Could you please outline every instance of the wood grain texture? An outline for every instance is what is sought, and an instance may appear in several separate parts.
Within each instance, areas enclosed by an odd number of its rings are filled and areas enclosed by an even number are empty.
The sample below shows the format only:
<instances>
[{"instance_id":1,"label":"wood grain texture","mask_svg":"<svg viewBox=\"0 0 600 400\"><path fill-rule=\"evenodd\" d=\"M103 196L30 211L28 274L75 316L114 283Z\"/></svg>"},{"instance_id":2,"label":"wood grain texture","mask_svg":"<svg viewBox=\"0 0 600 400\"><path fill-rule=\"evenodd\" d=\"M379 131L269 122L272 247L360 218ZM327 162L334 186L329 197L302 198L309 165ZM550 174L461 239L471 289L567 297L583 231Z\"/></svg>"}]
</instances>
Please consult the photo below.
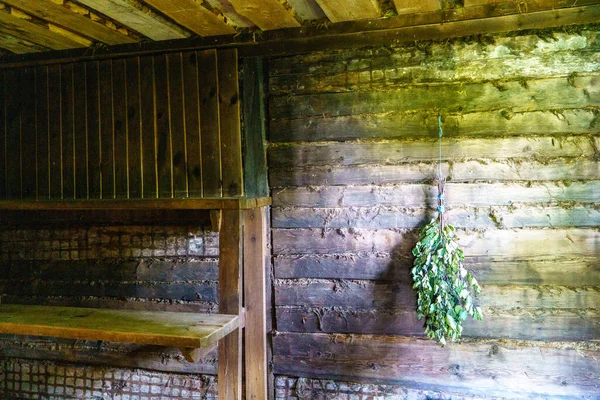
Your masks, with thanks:
<instances>
[{"instance_id":1,"label":"wood grain texture","mask_svg":"<svg viewBox=\"0 0 600 400\"><path fill-rule=\"evenodd\" d=\"M326 18L325 14L316 1L317 0L288 0L288 2L301 20L313 20Z\"/></svg>"},{"instance_id":2,"label":"wood grain texture","mask_svg":"<svg viewBox=\"0 0 600 400\"><path fill-rule=\"evenodd\" d=\"M182 57L181 53L168 54L169 104L170 140L171 153L173 197L180 198L188 197L187 163L186 144L187 133L184 114L185 110L184 86L182 64Z\"/></svg>"},{"instance_id":3,"label":"wood grain texture","mask_svg":"<svg viewBox=\"0 0 600 400\"><path fill-rule=\"evenodd\" d=\"M217 78L217 52L214 50L206 50L197 53L198 61L198 69L200 109L200 128L201 134L202 170L203 197L220 197L222 194L222 176L220 124L219 103L219 88Z\"/></svg>"},{"instance_id":4,"label":"wood grain texture","mask_svg":"<svg viewBox=\"0 0 600 400\"><path fill-rule=\"evenodd\" d=\"M199 77L198 74L198 58L196 52L182 53L183 85L185 104L184 114L186 133L186 141L185 145L186 151L187 182L188 194L191 197L202 197L202 155L201 142L200 119Z\"/></svg>"},{"instance_id":5,"label":"wood grain texture","mask_svg":"<svg viewBox=\"0 0 600 400\"><path fill-rule=\"evenodd\" d=\"M219 279L219 313L239 315L242 309L243 294L242 287L243 265L243 216L241 211L233 210L223 210L222 215L222 227L219 237L219 252L220 256ZM219 341L219 394L226 399L242 399L242 329L237 329Z\"/></svg>"},{"instance_id":6,"label":"wood grain texture","mask_svg":"<svg viewBox=\"0 0 600 400\"><path fill-rule=\"evenodd\" d=\"M441 9L442 5L442 0L428 0L416 2L409 0L393 0L396 10L398 14L408 14L415 13L428 12L435 11Z\"/></svg>"},{"instance_id":7,"label":"wood grain texture","mask_svg":"<svg viewBox=\"0 0 600 400\"><path fill-rule=\"evenodd\" d=\"M31 147L35 148L37 134L36 111L36 94L35 90L36 84L36 77L34 68L21 69L21 79L23 84L22 91L21 132L21 169L22 173L21 182L21 196L25 199L35 199L37 190L37 181L36 154L35 150L28 150L27 147Z\"/></svg>"},{"instance_id":8,"label":"wood grain texture","mask_svg":"<svg viewBox=\"0 0 600 400\"><path fill-rule=\"evenodd\" d=\"M69 28L71 30L104 43L111 45L127 43L135 43L134 39L93 20L80 15L54 2L46 0L32 2L24 0L9 0L4 2L39 18L46 21Z\"/></svg>"},{"instance_id":9,"label":"wood grain texture","mask_svg":"<svg viewBox=\"0 0 600 400\"><path fill-rule=\"evenodd\" d=\"M259 197L268 196L270 192L268 179L266 151L267 144L266 135L266 106L263 94L265 89L264 74L264 62L257 58L247 58L243 60L242 101L243 123L244 181L245 194L250 197Z\"/></svg>"},{"instance_id":10,"label":"wood grain texture","mask_svg":"<svg viewBox=\"0 0 600 400\"><path fill-rule=\"evenodd\" d=\"M74 149L75 161L74 165L75 173L75 199L85 199L89 198L88 173L88 132L87 109L87 93L86 86L87 82L86 65L83 63L73 64L73 90L75 102L73 107L74 125L73 123L74 135Z\"/></svg>"},{"instance_id":11,"label":"wood grain texture","mask_svg":"<svg viewBox=\"0 0 600 400\"><path fill-rule=\"evenodd\" d=\"M58 308L42 306L1 305L0 310L0 332L5 333L60 337L91 340L103 340L117 342L197 348L209 346L238 327L238 317L229 315L184 313L157 313L121 310L107 310L64 307Z\"/></svg>"},{"instance_id":12,"label":"wood grain texture","mask_svg":"<svg viewBox=\"0 0 600 400\"><path fill-rule=\"evenodd\" d=\"M156 140L156 165L157 177L158 197L163 198L173 198L172 165L172 139L169 96L169 78L168 59L166 54L154 56L154 87L155 93L154 97Z\"/></svg>"},{"instance_id":13,"label":"wood grain texture","mask_svg":"<svg viewBox=\"0 0 600 400\"><path fill-rule=\"evenodd\" d=\"M4 49L16 54L24 54L28 53L48 51L49 48L39 45L16 36L10 34L4 31L0 35L0 48Z\"/></svg>"},{"instance_id":14,"label":"wood grain texture","mask_svg":"<svg viewBox=\"0 0 600 400\"><path fill-rule=\"evenodd\" d=\"M86 74L86 106L88 150L87 167L88 172L89 196L90 199L101 199L101 138L100 101L99 62L90 62L85 64Z\"/></svg>"},{"instance_id":15,"label":"wood grain texture","mask_svg":"<svg viewBox=\"0 0 600 400\"><path fill-rule=\"evenodd\" d=\"M237 13L247 18L263 30L269 30L294 27L300 27L299 23L287 9L277 0L230 0L230 1Z\"/></svg>"},{"instance_id":16,"label":"wood grain texture","mask_svg":"<svg viewBox=\"0 0 600 400\"><path fill-rule=\"evenodd\" d=\"M337 22L359 20L364 19L377 18L381 16L381 10L377 1L373 0L352 0L345 3L343 7L340 7L340 4L334 0L316 0L320 7L331 22Z\"/></svg>"},{"instance_id":17,"label":"wood grain texture","mask_svg":"<svg viewBox=\"0 0 600 400\"><path fill-rule=\"evenodd\" d=\"M149 199L158 197L157 156L156 128L157 130L155 103L155 86L154 57L149 56L147 57L140 57L139 63L140 73L141 131L142 182L142 198Z\"/></svg>"},{"instance_id":18,"label":"wood grain texture","mask_svg":"<svg viewBox=\"0 0 600 400\"><path fill-rule=\"evenodd\" d=\"M267 373L268 369L267 340L267 311L266 286L267 282L265 261L267 258L266 227L266 207L244 211L244 225L243 229L244 247L244 286L245 326L245 375L246 399L268 399Z\"/></svg>"},{"instance_id":19,"label":"wood grain texture","mask_svg":"<svg viewBox=\"0 0 600 400\"><path fill-rule=\"evenodd\" d=\"M104 61L99 64L99 93L100 143L100 161L101 185L100 193L102 199L110 199L115 198L114 150L114 124L113 101L112 62L113 61Z\"/></svg>"},{"instance_id":20,"label":"wood grain texture","mask_svg":"<svg viewBox=\"0 0 600 400\"><path fill-rule=\"evenodd\" d=\"M193 0L147 0L146 2L172 19L197 34L203 36L208 36L230 34L235 33L235 29L219 19L217 15L203 7L201 4Z\"/></svg>"},{"instance_id":21,"label":"wood grain texture","mask_svg":"<svg viewBox=\"0 0 600 400\"><path fill-rule=\"evenodd\" d=\"M163 40L183 38L190 36L184 29L160 16L146 7L141 3L135 0L111 0L100 2L93 0L80 0L81 3L113 19L153 40Z\"/></svg>"},{"instance_id":22,"label":"wood grain texture","mask_svg":"<svg viewBox=\"0 0 600 400\"><path fill-rule=\"evenodd\" d=\"M6 194L8 199L20 199L22 194L22 182L21 159L22 155L21 140L21 120L22 104L21 77L20 71L16 70L11 70L6 72L6 91L11 94L4 99L5 103L5 146L6 184Z\"/></svg>"},{"instance_id":23,"label":"wood grain texture","mask_svg":"<svg viewBox=\"0 0 600 400\"><path fill-rule=\"evenodd\" d=\"M127 93L127 79L125 65L125 60L112 60L112 80L113 102L112 108L113 124L113 142L115 198L119 198L124 199L129 197L128 162L129 145L128 130Z\"/></svg>"},{"instance_id":24,"label":"wood grain texture","mask_svg":"<svg viewBox=\"0 0 600 400\"><path fill-rule=\"evenodd\" d=\"M129 198L141 198L143 193L142 170L142 136L141 87L139 57L125 59L126 88L127 136L127 161L128 195Z\"/></svg>"},{"instance_id":25,"label":"wood grain texture","mask_svg":"<svg viewBox=\"0 0 600 400\"><path fill-rule=\"evenodd\" d=\"M217 54L217 76L219 88L219 111L222 176L223 196L235 196L242 195L244 191L242 156L242 138L240 118L240 97L238 71L238 62L237 49L231 50L220 50Z\"/></svg>"},{"instance_id":26,"label":"wood grain texture","mask_svg":"<svg viewBox=\"0 0 600 400\"><path fill-rule=\"evenodd\" d=\"M9 13L0 10L0 33L11 35L41 46L56 50L70 49L84 47L83 45L64 36L51 31L24 19L17 18Z\"/></svg>"},{"instance_id":27,"label":"wood grain texture","mask_svg":"<svg viewBox=\"0 0 600 400\"><path fill-rule=\"evenodd\" d=\"M541 396L594 396L597 390L595 386L599 372L595 360L598 350L593 345L587 350L584 342L579 349L575 343L563 346L558 343L495 341L469 341L440 348L436 343L422 339L388 336L279 333L274 339L276 373L300 376L347 377L363 380L402 384L445 390L465 390L474 395L510 397L528 393Z\"/></svg>"}]
</instances>

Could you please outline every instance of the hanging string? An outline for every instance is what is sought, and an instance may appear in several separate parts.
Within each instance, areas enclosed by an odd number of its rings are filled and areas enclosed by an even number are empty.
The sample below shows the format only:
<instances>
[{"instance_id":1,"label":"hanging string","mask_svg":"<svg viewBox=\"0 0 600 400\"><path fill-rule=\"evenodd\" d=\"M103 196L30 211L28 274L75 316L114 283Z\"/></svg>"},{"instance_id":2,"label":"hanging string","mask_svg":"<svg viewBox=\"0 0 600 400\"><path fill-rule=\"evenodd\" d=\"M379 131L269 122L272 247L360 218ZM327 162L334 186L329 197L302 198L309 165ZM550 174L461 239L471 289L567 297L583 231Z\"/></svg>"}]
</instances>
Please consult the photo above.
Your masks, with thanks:
<instances>
[{"instance_id":1,"label":"hanging string","mask_svg":"<svg viewBox=\"0 0 600 400\"><path fill-rule=\"evenodd\" d=\"M443 230L444 226L444 193L445 179L442 173L442 140L443 136L442 121L442 116L438 114L439 144L439 160L438 165L439 169L438 176L438 205L437 210L439 214L440 229Z\"/></svg>"}]
</instances>

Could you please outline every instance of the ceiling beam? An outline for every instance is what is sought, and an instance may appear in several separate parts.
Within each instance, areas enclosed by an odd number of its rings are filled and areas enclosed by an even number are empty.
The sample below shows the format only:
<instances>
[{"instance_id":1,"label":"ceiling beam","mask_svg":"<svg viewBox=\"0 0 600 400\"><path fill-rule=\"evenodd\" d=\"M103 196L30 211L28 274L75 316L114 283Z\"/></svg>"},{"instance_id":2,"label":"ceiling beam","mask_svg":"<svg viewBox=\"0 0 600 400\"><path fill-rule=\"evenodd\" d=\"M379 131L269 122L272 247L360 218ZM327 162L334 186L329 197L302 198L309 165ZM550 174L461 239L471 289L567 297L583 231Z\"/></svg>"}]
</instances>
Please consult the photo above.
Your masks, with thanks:
<instances>
[{"instance_id":1,"label":"ceiling beam","mask_svg":"<svg viewBox=\"0 0 600 400\"><path fill-rule=\"evenodd\" d=\"M300 23L293 17L292 13L283 6L279 0L229 0L237 13L247 18L263 30L271 30L284 28L299 27Z\"/></svg>"},{"instance_id":2,"label":"ceiling beam","mask_svg":"<svg viewBox=\"0 0 600 400\"><path fill-rule=\"evenodd\" d=\"M156 13L136 0L77 0L81 3L115 20L149 38L156 41L164 40L185 38L191 36L186 30Z\"/></svg>"},{"instance_id":3,"label":"ceiling beam","mask_svg":"<svg viewBox=\"0 0 600 400\"><path fill-rule=\"evenodd\" d=\"M313 20L327 18L323 11L320 7L316 2L316 0L286 0L292 7L300 19L305 20Z\"/></svg>"},{"instance_id":4,"label":"ceiling beam","mask_svg":"<svg viewBox=\"0 0 600 400\"><path fill-rule=\"evenodd\" d=\"M236 32L234 28L228 25L213 13L194 0L145 0L147 4L155 8L175 21L201 36L211 36L216 35L231 34Z\"/></svg>"},{"instance_id":5,"label":"ceiling beam","mask_svg":"<svg viewBox=\"0 0 600 400\"><path fill-rule=\"evenodd\" d=\"M543 4L547 9L521 14L513 1L503 3L506 7L474 7L458 9L447 12L441 11L421 14L417 17L411 15L373 21L360 21L337 24L326 30L316 27L312 28L289 29L267 32L257 41L252 35L226 36L211 38L194 38L164 43L141 43L133 45L119 45L90 54L88 50L75 50L56 52L31 54L24 56L9 55L0 60L0 69L27 66L93 60L181 51L187 51L211 48L226 48L237 47L239 56L272 56L304 53L314 51L331 49L354 48L384 44L399 44L422 40L437 40L483 34L491 34L532 29L544 29L564 26L600 23L600 6L596 0L572 0L581 3L588 2L594 5L572 7L569 3L563 8L554 9L556 2L547 1Z\"/></svg>"},{"instance_id":6,"label":"ceiling beam","mask_svg":"<svg viewBox=\"0 0 600 400\"><path fill-rule=\"evenodd\" d=\"M369 19L377 18L381 16L381 10L377 0L347 0L342 6L338 0L316 0L319 5L331 22L336 22Z\"/></svg>"},{"instance_id":7,"label":"ceiling beam","mask_svg":"<svg viewBox=\"0 0 600 400\"><path fill-rule=\"evenodd\" d=\"M134 43L136 40L83 16L72 11L50 0L39 0L35 1L27 0L3 0L6 4L17 8L43 20L50 22L89 38L111 45L129 43Z\"/></svg>"},{"instance_id":8,"label":"ceiling beam","mask_svg":"<svg viewBox=\"0 0 600 400\"><path fill-rule=\"evenodd\" d=\"M3 33L0 33L0 47L13 53L18 54L23 54L27 53L48 51L50 49L25 40L18 37Z\"/></svg>"},{"instance_id":9,"label":"ceiling beam","mask_svg":"<svg viewBox=\"0 0 600 400\"><path fill-rule=\"evenodd\" d=\"M0 10L0 33L6 34L55 50L59 50L84 47L79 43L60 34L38 25L26 19L20 18L13 15L5 10Z\"/></svg>"},{"instance_id":10,"label":"ceiling beam","mask_svg":"<svg viewBox=\"0 0 600 400\"><path fill-rule=\"evenodd\" d=\"M398 14L406 14L427 12L434 11L441 9L442 5L442 0L421 0L417 1L411 0L393 0L396 10Z\"/></svg>"},{"instance_id":11,"label":"ceiling beam","mask_svg":"<svg viewBox=\"0 0 600 400\"><path fill-rule=\"evenodd\" d=\"M236 27L242 28L247 27L245 28L255 27L256 25L251 21L247 18L237 13L237 12L228 0L205 0L208 4L211 7L219 12L227 19L228 23Z\"/></svg>"}]
</instances>

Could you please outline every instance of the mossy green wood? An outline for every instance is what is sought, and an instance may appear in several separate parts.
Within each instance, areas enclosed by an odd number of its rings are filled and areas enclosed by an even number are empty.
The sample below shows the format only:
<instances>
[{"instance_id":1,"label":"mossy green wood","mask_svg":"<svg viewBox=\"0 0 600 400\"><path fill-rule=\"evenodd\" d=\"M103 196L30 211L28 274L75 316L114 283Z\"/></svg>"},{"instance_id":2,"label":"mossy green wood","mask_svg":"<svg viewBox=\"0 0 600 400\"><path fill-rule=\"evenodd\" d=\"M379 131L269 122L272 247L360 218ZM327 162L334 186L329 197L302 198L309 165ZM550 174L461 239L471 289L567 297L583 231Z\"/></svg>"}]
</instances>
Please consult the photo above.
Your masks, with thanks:
<instances>
[{"instance_id":1,"label":"mossy green wood","mask_svg":"<svg viewBox=\"0 0 600 400\"><path fill-rule=\"evenodd\" d=\"M184 348L198 348L210 346L234 330L239 327L239 317L235 315L217 314L205 314L178 312L162 312L127 310L118 310L66 307L10 305L0 305L0 333L68 338L90 340L101 340L128 343L134 343Z\"/></svg>"}]
</instances>

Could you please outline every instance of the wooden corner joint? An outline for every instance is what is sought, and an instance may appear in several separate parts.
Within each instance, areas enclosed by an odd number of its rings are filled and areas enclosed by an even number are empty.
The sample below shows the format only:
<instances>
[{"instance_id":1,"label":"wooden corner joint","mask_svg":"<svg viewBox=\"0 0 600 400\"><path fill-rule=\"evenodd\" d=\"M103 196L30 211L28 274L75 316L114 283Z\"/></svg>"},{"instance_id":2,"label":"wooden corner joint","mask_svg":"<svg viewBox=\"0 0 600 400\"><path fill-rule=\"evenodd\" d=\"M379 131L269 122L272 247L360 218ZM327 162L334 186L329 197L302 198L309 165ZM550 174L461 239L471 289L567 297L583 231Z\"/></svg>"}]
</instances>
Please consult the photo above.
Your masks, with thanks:
<instances>
[{"instance_id":1,"label":"wooden corner joint","mask_svg":"<svg viewBox=\"0 0 600 400\"><path fill-rule=\"evenodd\" d=\"M216 342L208 347L196 348L179 348L185 360L191 363L196 363L207 355L216 348L217 344Z\"/></svg>"},{"instance_id":2,"label":"wooden corner joint","mask_svg":"<svg viewBox=\"0 0 600 400\"><path fill-rule=\"evenodd\" d=\"M241 307L243 308L240 308L239 317L239 328L245 328L246 316L246 311L245 307Z\"/></svg>"}]
</instances>

